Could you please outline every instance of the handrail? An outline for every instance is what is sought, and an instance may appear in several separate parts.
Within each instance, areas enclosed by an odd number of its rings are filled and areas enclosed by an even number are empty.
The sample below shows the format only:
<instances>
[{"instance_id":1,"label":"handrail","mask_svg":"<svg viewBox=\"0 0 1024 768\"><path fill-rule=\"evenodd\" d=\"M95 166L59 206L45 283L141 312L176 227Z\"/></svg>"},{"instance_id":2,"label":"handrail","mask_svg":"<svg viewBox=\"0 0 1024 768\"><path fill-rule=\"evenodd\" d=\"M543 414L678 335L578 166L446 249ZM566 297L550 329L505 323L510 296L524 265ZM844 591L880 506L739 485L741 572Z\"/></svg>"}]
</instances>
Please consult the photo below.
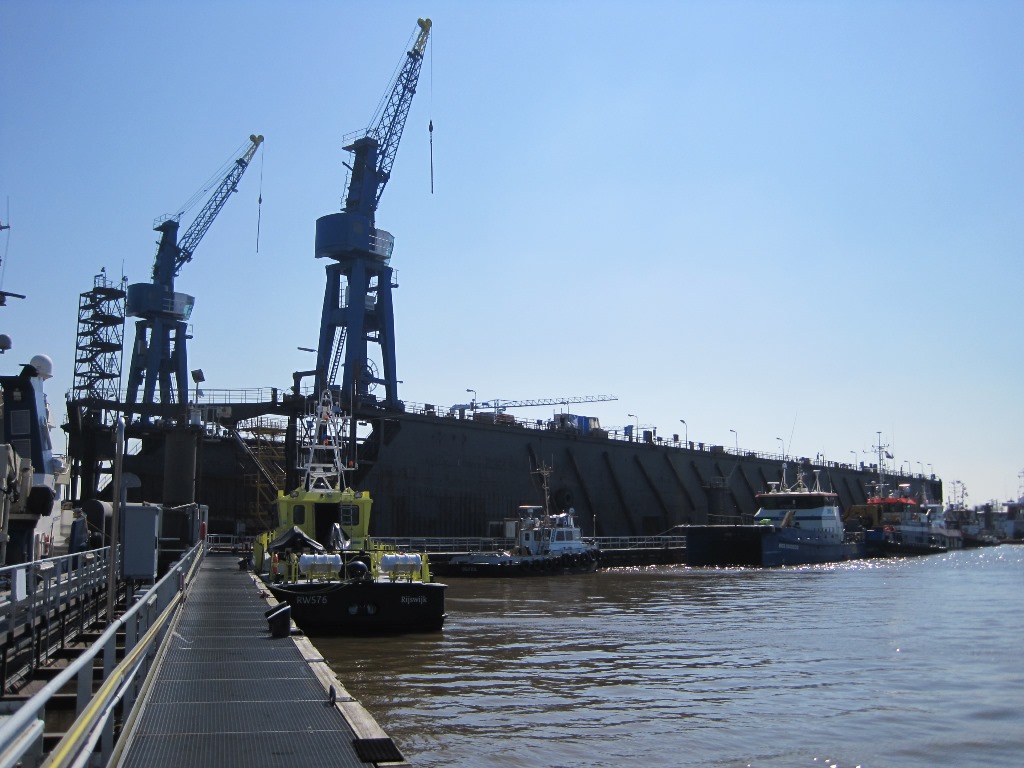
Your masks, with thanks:
<instances>
[{"instance_id":1,"label":"handrail","mask_svg":"<svg viewBox=\"0 0 1024 768\"><path fill-rule=\"evenodd\" d=\"M106 584L109 552L109 546L76 554L54 557L0 568L0 582L4 585L0 595L0 634L6 634L19 627L32 624L38 616L61 605L69 600ZM18 594L23 584L24 595Z\"/></svg>"},{"instance_id":2,"label":"handrail","mask_svg":"<svg viewBox=\"0 0 1024 768\"><path fill-rule=\"evenodd\" d=\"M490 537L374 537L374 541L392 546L398 549L439 554L468 551L473 552L494 552L508 549L515 544L515 540L510 538ZM649 548L684 547L686 542L686 535L664 535L605 537L583 537L588 541L592 541L604 549L626 549Z\"/></svg>"},{"instance_id":3,"label":"handrail","mask_svg":"<svg viewBox=\"0 0 1024 768\"><path fill-rule=\"evenodd\" d=\"M204 549L201 541L190 550L140 599L118 619L110 623L99 639L53 680L48 683L0 725L0 768L13 768L20 764L33 764L42 758L42 719L49 700L74 680L77 691L76 710L78 716L63 738L46 760L45 765L57 767L85 764L96 744L102 737L101 752L104 765L113 750L113 720L116 705L121 701L126 712L135 703L133 684L139 682L139 672L148 673L146 654L163 634L180 605L202 559ZM102 653L105 682L94 695L92 689L94 660ZM125 632L125 658L114 668L118 632L123 628Z\"/></svg>"}]
</instances>

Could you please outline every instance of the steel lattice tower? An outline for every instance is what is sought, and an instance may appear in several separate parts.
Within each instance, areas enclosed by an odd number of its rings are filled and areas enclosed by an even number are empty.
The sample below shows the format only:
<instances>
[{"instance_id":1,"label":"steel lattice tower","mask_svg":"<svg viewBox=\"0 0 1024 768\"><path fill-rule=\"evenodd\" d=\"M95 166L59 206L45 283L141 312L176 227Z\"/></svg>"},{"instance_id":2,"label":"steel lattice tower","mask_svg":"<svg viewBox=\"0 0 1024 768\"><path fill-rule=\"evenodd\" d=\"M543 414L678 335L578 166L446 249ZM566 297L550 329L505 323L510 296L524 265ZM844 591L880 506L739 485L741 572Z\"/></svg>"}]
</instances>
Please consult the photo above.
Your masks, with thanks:
<instances>
[{"instance_id":1,"label":"steel lattice tower","mask_svg":"<svg viewBox=\"0 0 1024 768\"><path fill-rule=\"evenodd\" d=\"M120 402L120 392L125 315L126 280L123 276L117 285L108 279L103 270L94 277L93 289L80 294L73 391L75 400L84 403L86 412L96 424L111 426L116 419L116 412L97 404L101 402Z\"/></svg>"}]
</instances>

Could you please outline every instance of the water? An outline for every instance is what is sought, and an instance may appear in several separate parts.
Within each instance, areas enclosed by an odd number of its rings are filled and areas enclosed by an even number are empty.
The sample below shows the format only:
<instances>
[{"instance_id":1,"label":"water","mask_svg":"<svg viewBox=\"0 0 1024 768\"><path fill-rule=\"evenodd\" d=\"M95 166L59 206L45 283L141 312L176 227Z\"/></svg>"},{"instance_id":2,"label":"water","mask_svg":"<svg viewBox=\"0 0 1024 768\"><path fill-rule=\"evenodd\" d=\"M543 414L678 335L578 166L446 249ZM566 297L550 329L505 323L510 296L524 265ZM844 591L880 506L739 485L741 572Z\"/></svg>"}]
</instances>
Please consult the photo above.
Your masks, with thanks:
<instances>
[{"instance_id":1,"label":"water","mask_svg":"<svg viewBox=\"0 0 1024 768\"><path fill-rule=\"evenodd\" d=\"M319 639L315 641L346 688L370 711L415 766L562 766L757 766L1021 766L1024 762L1024 547L1005 545L914 559L872 561L766 570L704 570L679 566L605 571L577 576L515 580L451 579L447 599L449 619L442 634L376 639Z\"/></svg>"}]
</instances>

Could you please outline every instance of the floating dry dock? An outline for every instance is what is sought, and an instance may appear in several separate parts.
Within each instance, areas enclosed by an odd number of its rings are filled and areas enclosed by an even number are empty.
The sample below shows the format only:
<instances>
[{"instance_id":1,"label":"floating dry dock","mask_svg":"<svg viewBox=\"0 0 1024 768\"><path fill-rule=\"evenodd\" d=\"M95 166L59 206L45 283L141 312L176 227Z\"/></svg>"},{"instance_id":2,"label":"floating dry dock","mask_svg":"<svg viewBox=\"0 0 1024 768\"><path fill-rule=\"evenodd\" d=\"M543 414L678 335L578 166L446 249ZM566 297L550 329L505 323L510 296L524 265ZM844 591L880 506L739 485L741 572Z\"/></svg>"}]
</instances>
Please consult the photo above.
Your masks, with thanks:
<instances>
[{"instance_id":1,"label":"floating dry dock","mask_svg":"<svg viewBox=\"0 0 1024 768\"><path fill-rule=\"evenodd\" d=\"M272 637L265 614L270 604L249 573L239 569L236 557L207 557L187 596L182 613L164 645L147 695L136 709L124 751L112 764L126 767L251 768L255 765L317 765L328 755L332 766L365 766L377 763L405 764L402 754L363 707L348 695L318 651L306 638L296 636Z\"/></svg>"}]
</instances>

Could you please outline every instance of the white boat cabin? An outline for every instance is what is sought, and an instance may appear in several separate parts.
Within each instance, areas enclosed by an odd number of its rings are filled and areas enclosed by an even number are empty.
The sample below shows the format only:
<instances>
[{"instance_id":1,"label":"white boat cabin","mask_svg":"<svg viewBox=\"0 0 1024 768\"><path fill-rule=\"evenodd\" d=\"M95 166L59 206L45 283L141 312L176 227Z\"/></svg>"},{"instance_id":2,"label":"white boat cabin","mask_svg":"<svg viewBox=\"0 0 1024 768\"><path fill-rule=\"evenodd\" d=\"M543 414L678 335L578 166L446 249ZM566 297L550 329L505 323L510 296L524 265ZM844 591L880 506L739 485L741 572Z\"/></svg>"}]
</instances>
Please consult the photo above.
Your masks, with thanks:
<instances>
[{"instance_id":1,"label":"white boat cabin","mask_svg":"<svg viewBox=\"0 0 1024 768\"><path fill-rule=\"evenodd\" d=\"M556 514L546 515L542 506L520 506L519 511L520 517L518 522L517 541L520 553L532 555L549 555L576 554L590 551L594 547L582 540L582 532L576 524L573 511Z\"/></svg>"},{"instance_id":2,"label":"white boat cabin","mask_svg":"<svg viewBox=\"0 0 1024 768\"><path fill-rule=\"evenodd\" d=\"M817 538L839 542L843 541L844 531L837 494L818 490L808 490L801 484L792 489L780 490L777 483L771 483L772 489L767 493L757 494L756 499L760 506L754 516L755 524L769 524L782 528L792 528L813 534Z\"/></svg>"}]
</instances>

